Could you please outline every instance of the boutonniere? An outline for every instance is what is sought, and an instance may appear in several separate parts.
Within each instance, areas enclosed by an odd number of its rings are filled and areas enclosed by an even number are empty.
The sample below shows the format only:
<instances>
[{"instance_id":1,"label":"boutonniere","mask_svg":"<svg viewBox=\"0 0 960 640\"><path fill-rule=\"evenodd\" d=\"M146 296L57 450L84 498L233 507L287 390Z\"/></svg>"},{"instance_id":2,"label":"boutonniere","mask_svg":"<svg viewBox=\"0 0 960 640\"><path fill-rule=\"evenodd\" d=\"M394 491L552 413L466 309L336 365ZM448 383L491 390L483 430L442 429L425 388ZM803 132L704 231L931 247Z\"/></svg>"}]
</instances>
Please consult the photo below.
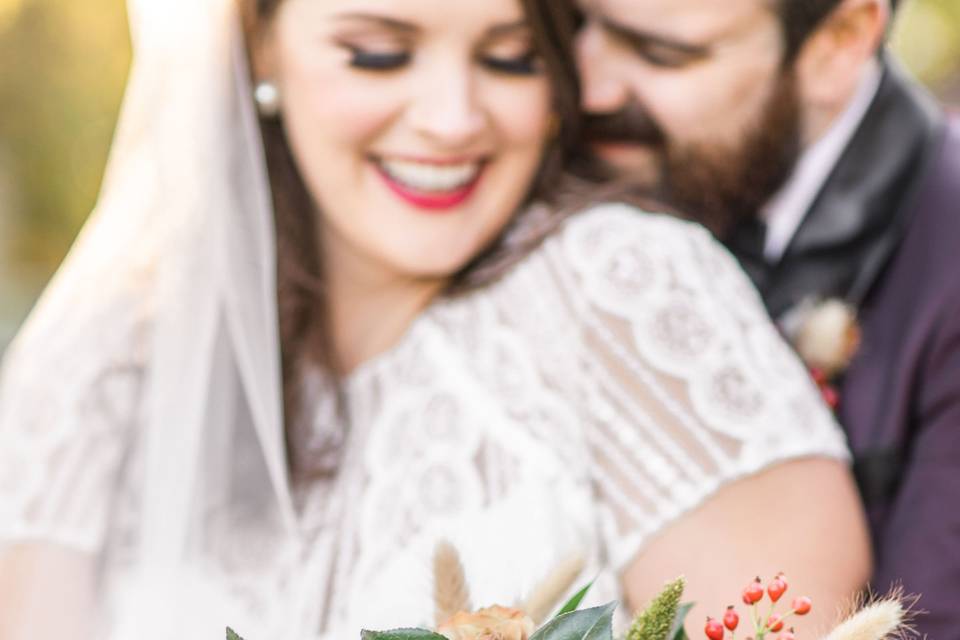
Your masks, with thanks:
<instances>
[{"instance_id":1,"label":"boutonniere","mask_svg":"<svg viewBox=\"0 0 960 640\"><path fill-rule=\"evenodd\" d=\"M780 323L786 336L810 371L821 390L826 401L832 408L836 409L840 399L834 383L846 371L861 345L861 332L857 319L856 309L845 301L835 298L822 300L805 300L786 313Z\"/></svg>"}]
</instances>

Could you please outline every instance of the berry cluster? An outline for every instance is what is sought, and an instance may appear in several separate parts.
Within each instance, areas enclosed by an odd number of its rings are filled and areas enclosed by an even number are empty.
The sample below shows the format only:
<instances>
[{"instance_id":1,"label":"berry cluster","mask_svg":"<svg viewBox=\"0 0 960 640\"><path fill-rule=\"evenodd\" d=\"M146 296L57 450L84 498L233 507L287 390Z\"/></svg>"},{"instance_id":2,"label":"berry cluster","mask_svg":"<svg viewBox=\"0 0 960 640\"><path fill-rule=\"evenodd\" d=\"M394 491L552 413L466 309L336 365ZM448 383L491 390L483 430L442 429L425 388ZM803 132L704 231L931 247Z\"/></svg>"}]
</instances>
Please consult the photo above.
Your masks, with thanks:
<instances>
[{"instance_id":1,"label":"berry cluster","mask_svg":"<svg viewBox=\"0 0 960 640\"><path fill-rule=\"evenodd\" d=\"M758 610L758 605L763 599L765 591L759 576L743 590L742 601L751 608L750 619L753 624L755 640L762 640L770 634L778 634L775 640L795 640L793 629L784 631L786 621L792 616L803 616L809 613L812 607L812 600L804 595L793 600L790 611L785 616L774 612L776 604L782 597L789 586L784 575L780 573L766 586L766 594L771 602L767 615L763 618ZM709 617L704 630L708 640L724 640L726 632L729 631L731 640L735 640L735 634L740 622L740 617L732 604L727 609L721 620Z\"/></svg>"},{"instance_id":2,"label":"berry cluster","mask_svg":"<svg viewBox=\"0 0 960 640\"><path fill-rule=\"evenodd\" d=\"M836 411L840 403L840 397L839 392L836 387L832 383L830 378L824 370L813 366L810 371L812 377L817 386L820 391L824 401L832 410Z\"/></svg>"}]
</instances>

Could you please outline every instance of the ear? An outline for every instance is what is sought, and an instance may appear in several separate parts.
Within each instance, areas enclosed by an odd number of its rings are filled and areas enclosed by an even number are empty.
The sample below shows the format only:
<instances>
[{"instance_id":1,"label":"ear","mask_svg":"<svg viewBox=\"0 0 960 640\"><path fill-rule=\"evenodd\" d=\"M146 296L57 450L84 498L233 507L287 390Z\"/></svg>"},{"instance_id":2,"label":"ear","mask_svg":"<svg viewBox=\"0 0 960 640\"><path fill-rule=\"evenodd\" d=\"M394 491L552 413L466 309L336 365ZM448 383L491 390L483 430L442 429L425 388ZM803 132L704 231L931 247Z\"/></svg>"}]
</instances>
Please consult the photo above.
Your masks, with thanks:
<instances>
[{"instance_id":1,"label":"ear","mask_svg":"<svg viewBox=\"0 0 960 640\"><path fill-rule=\"evenodd\" d=\"M891 13L889 0L842 0L837 7L808 39L799 52L795 67L801 92L808 108L839 113L854 94L865 66L874 58L885 36Z\"/></svg>"}]
</instances>

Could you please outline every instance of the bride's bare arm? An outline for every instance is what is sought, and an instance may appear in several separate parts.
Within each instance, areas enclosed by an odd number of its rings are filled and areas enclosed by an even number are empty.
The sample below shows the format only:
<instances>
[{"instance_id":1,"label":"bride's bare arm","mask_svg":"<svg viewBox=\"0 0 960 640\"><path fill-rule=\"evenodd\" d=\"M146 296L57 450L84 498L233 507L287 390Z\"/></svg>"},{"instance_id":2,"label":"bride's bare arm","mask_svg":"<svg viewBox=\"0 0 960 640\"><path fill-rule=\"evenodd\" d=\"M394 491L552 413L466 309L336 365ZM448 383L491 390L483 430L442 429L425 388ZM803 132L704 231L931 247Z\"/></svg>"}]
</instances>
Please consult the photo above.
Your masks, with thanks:
<instances>
[{"instance_id":1,"label":"bride's bare arm","mask_svg":"<svg viewBox=\"0 0 960 640\"><path fill-rule=\"evenodd\" d=\"M743 625L748 627L747 608L741 601L741 591L757 575L764 577L764 585L781 570L786 574L789 587L778 608L785 612L795 596L809 595L815 604L809 616L791 618L787 625L795 627L799 636L812 639L836 621L839 606L848 602L870 577L871 561L868 532L860 503L850 474L845 465L837 461L808 458L781 464L723 487L697 509L679 518L650 541L628 566L622 577L632 611L643 607L665 583L683 573L689 583L684 599L698 602L688 618L687 631L691 638L702 638L706 616L721 618L728 604L736 604ZM737 630L741 637L751 636L752 626ZM759 609L765 615L770 601L766 599Z\"/></svg>"},{"instance_id":2,"label":"bride's bare arm","mask_svg":"<svg viewBox=\"0 0 960 640\"><path fill-rule=\"evenodd\" d=\"M0 551L0 640L50 640L66 638L81 640L91 637L93 620L92 611L95 570L95 561L91 556L53 545L37 543L19 545Z\"/></svg>"}]
</instances>

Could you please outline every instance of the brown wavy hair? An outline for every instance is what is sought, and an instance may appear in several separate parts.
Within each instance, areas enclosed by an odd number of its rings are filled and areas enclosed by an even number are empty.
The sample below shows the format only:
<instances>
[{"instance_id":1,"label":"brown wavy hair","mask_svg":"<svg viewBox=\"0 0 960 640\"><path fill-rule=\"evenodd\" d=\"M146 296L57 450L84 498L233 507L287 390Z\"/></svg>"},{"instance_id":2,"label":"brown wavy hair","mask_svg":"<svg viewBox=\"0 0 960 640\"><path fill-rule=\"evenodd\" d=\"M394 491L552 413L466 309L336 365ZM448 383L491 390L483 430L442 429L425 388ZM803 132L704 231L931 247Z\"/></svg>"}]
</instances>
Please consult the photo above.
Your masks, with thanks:
<instances>
[{"instance_id":1,"label":"brown wavy hair","mask_svg":"<svg viewBox=\"0 0 960 640\"><path fill-rule=\"evenodd\" d=\"M261 119L260 123L272 193L276 224L278 305L288 449L294 476L311 476L335 470L336 465L324 463L321 458L330 458L330 450L311 451L305 444L309 430L307 413L305 388L308 372L317 372L336 390L339 369L330 332L329 316L318 244L316 207L300 175L286 139L282 123L276 119ZM519 215L495 241L453 278L445 295L455 295L495 281L547 236L562 218L557 201L565 181L564 170L571 158L580 157L580 94L572 43L577 19L571 3L554 0L519 0L533 33L534 44L543 61L552 90L553 109L560 127L550 142L525 204L540 201L551 204L537 214ZM273 17L283 0L239 0L248 44L254 42Z\"/></svg>"}]
</instances>

